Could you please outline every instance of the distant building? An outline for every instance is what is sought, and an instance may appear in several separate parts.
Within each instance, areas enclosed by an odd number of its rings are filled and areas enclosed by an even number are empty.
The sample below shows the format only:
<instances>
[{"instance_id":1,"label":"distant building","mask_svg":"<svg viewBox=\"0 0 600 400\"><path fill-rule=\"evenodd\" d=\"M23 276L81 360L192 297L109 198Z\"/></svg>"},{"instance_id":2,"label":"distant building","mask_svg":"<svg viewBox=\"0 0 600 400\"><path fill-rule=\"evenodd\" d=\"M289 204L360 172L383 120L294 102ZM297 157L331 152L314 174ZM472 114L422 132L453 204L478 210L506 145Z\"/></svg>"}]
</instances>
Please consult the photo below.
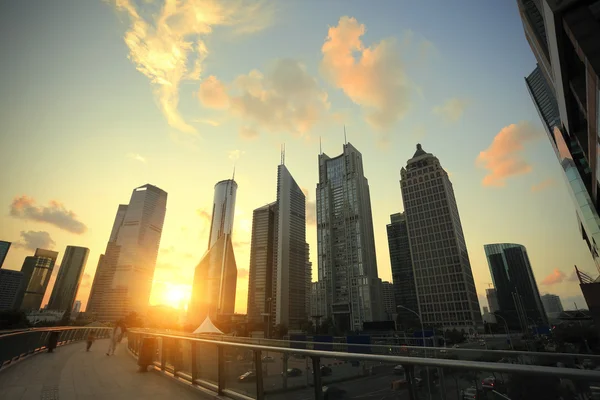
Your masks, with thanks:
<instances>
[{"instance_id":1,"label":"distant building","mask_svg":"<svg viewBox=\"0 0 600 400\"><path fill-rule=\"evenodd\" d=\"M394 293L394 288L392 283L384 281L381 285L382 289L382 295L384 307L386 315L386 320L393 320L393 316L396 312L396 303Z\"/></svg>"},{"instance_id":2,"label":"distant building","mask_svg":"<svg viewBox=\"0 0 600 400\"><path fill-rule=\"evenodd\" d=\"M310 318L315 322L321 321L327 318L327 309L326 290L324 282L311 282L311 307Z\"/></svg>"},{"instance_id":3,"label":"distant building","mask_svg":"<svg viewBox=\"0 0 600 400\"><path fill-rule=\"evenodd\" d=\"M26 317L29 323L33 325L40 323L58 322L61 321L65 313L65 310L49 310L43 309L45 310L41 310L31 311L27 313Z\"/></svg>"},{"instance_id":4,"label":"distant building","mask_svg":"<svg viewBox=\"0 0 600 400\"><path fill-rule=\"evenodd\" d=\"M0 268L2 268L4 262L11 245L11 242L4 241L0 241Z\"/></svg>"},{"instance_id":5,"label":"distant building","mask_svg":"<svg viewBox=\"0 0 600 400\"><path fill-rule=\"evenodd\" d=\"M232 234L235 211L236 194L238 185L233 179L219 181L215 186L212 217L208 249L195 269L191 298L188 310L188 324L198 327L208 315L213 322L219 320L221 316L234 314L237 282L237 269L232 240Z\"/></svg>"},{"instance_id":6,"label":"distant building","mask_svg":"<svg viewBox=\"0 0 600 400\"><path fill-rule=\"evenodd\" d=\"M168 193L153 185L147 184L134 189L128 205L119 205L105 253L100 256L86 311L91 312L100 322L113 322L133 312L145 314L148 304L166 211Z\"/></svg>"},{"instance_id":7,"label":"distant building","mask_svg":"<svg viewBox=\"0 0 600 400\"><path fill-rule=\"evenodd\" d=\"M390 216L391 223L387 225L387 235L391 266L395 301L396 306L403 306L418 313L419 307L414 278L414 274L408 234L408 228L406 222L406 215L403 213L397 213ZM415 314L403 308L399 307L393 312L398 314L398 321L400 329L407 329L413 327L419 327L420 323Z\"/></svg>"},{"instance_id":8,"label":"distant building","mask_svg":"<svg viewBox=\"0 0 600 400\"><path fill-rule=\"evenodd\" d=\"M484 314L487 313L489 313L489 308L485 306L482 308Z\"/></svg>"},{"instance_id":9,"label":"distant building","mask_svg":"<svg viewBox=\"0 0 600 400\"><path fill-rule=\"evenodd\" d=\"M441 326L446 329L483 330L483 322L464 235L452 183L437 157L424 151L419 143L412 158L407 161L406 168L401 169L401 191L405 211L419 305L419 312L425 326Z\"/></svg>"},{"instance_id":10,"label":"distant building","mask_svg":"<svg viewBox=\"0 0 600 400\"><path fill-rule=\"evenodd\" d=\"M551 294L546 294L541 296L541 300L545 311L547 315L564 312L564 310L559 296Z\"/></svg>"},{"instance_id":11,"label":"distant building","mask_svg":"<svg viewBox=\"0 0 600 400\"><path fill-rule=\"evenodd\" d=\"M489 288L487 289L486 290L486 296L490 310L491 313L494 313L500 310L500 307L498 301L497 293L495 288Z\"/></svg>"},{"instance_id":12,"label":"distant building","mask_svg":"<svg viewBox=\"0 0 600 400\"><path fill-rule=\"evenodd\" d=\"M499 308L499 314L505 318L510 329L525 331L533 324L541 324L546 325L548 321L542 304L540 295L527 252L525 247L518 244L501 243L483 245L498 299Z\"/></svg>"},{"instance_id":13,"label":"distant building","mask_svg":"<svg viewBox=\"0 0 600 400\"><path fill-rule=\"evenodd\" d=\"M23 278L23 272L6 269L0 269L0 311L12 310L17 308L17 302L19 291L21 287Z\"/></svg>"},{"instance_id":14,"label":"distant building","mask_svg":"<svg viewBox=\"0 0 600 400\"><path fill-rule=\"evenodd\" d=\"M351 143L343 144L343 153L333 158L323 153L319 154L319 182L317 186L317 232L318 254L318 279L325 287L327 295L327 315L341 331L351 331L362 330L364 322L381 321L384 313L376 260L371 203L368 181L364 173L362 155Z\"/></svg>"},{"instance_id":15,"label":"distant building","mask_svg":"<svg viewBox=\"0 0 600 400\"><path fill-rule=\"evenodd\" d=\"M75 300L83 274L89 253L89 248L73 246L67 246L63 257L61 263L56 281L48 305L48 309L53 310L71 311Z\"/></svg>"},{"instance_id":16,"label":"distant building","mask_svg":"<svg viewBox=\"0 0 600 400\"><path fill-rule=\"evenodd\" d=\"M24 291L20 309L27 311L38 311L41 307L42 303L56 260L58 256L58 252L41 249L36 249L34 256L26 258L22 267L23 277Z\"/></svg>"},{"instance_id":17,"label":"distant building","mask_svg":"<svg viewBox=\"0 0 600 400\"><path fill-rule=\"evenodd\" d=\"M306 243L306 267L305 276L306 274L305 281L305 313L307 317L310 316L310 310L311 310L310 306L312 275L312 263L310 260L310 247L308 243Z\"/></svg>"}]
</instances>

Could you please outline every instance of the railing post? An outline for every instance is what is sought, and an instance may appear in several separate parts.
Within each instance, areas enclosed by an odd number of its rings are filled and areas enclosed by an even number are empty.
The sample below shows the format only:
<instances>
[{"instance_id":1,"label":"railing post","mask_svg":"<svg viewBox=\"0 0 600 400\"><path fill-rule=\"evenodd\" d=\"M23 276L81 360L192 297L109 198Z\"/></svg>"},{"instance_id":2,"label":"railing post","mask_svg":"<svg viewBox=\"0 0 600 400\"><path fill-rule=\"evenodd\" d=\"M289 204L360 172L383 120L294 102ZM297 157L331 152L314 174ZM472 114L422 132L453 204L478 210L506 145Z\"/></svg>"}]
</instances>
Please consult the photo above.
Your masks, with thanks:
<instances>
[{"instance_id":1,"label":"railing post","mask_svg":"<svg viewBox=\"0 0 600 400\"><path fill-rule=\"evenodd\" d=\"M312 360L313 368L313 375L314 389L315 397L314 395L315 400L322 400L323 398L320 365L320 357L316 356L311 356Z\"/></svg>"},{"instance_id":2,"label":"railing post","mask_svg":"<svg viewBox=\"0 0 600 400\"><path fill-rule=\"evenodd\" d=\"M194 340L191 343L191 365L192 383L193 385L198 376L197 355L197 344Z\"/></svg>"},{"instance_id":3,"label":"railing post","mask_svg":"<svg viewBox=\"0 0 600 400\"><path fill-rule=\"evenodd\" d=\"M256 378L256 395L257 400L261 400L264 399L264 387L263 372L262 365L261 350L253 350Z\"/></svg>"},{"instance_id":4,"label":"railing post","mask_svg":"<svg viewBox=\"0 0 600 400\"><path fill-rule=\"evenodd\" d=\"M412 400L416 400L417 396L414 384L415 382L414 377L414 366L412 365L408 365L405 367L405 371L408 384L409 399Z\"/></svg>"},{"instance_id":5,"label":"railing post","mask_svg":"<svg viewBox=\"0 0 600 400\"><path fill-rule=\"evenodd\" d=\"M224 346L220 345L217 345L218 363L218 395L223 395L223 391L225 388L225 363L224 350Z\"/></svg>"},{"instance_id":6,"label":"railing post","mask_svg":"<svg viewBox=\"0 0 600 400\"><path fill-rule=\"evenodd\" d=\"M287 380L288 360L288 353L283 353L283 388L284 390L287 389Z\"/></svg>"},{"instance_id":7,"label":"railing post","mask_svg":"<svg viewBox=\"0 0 600 400\"><path fill-rule=\"evenodd\" d=\"M167 344L168 339L164 338L161 338L161 370L164 371L166 370L166 354L168 345Z\"/></svg>"}]
</instances>

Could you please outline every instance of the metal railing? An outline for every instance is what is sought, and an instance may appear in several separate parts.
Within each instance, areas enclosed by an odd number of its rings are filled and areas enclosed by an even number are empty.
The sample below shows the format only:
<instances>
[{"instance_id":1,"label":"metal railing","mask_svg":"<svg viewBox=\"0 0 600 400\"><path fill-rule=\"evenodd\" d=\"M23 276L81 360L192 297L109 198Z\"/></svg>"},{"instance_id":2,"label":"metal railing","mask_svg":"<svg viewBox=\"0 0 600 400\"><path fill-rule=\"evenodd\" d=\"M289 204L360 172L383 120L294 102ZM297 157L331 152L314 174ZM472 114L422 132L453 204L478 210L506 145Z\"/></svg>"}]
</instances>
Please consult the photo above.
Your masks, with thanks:
<instances>
[{"instance_id":1,"label":"metal railing","mask_svg":"<svg viewBox=\"0 0 600 400\"><path fill-rule=\"evenodd\" d=\"M411 399L443 400L462 399L474 391L478 399L575 399L582 400L596 398L595 388L600 380L600 372L575 368L562 368L546 366L394 355L354 353L305 349L247 343L240 339L214 340L175 334L167 334L135 329L128 332L128 347L138 357L145 337L157 338L157 349L151 356L154 368L186 382L201 390L235 399L285 399L300 398L329 399L336 393L345 391L354 397L367 400L404 395Z\"/></svg>"},{"instance_id":2,"label":"metal railing","mask_svg":"<svg viewBox=\"0 0 600 400\"><path fill-rule=\"evenodd\" d=\"M45 328L36 328L21 330L11 331L7 333L0 333L0 369L5 367L21 359L48 349L49 341L52 335L58 335L56 338L56 347L87 339L89 333L94 332L97 339L108 337L112 328L108 327L49 327Z\"/></svg>"}]
</instances>

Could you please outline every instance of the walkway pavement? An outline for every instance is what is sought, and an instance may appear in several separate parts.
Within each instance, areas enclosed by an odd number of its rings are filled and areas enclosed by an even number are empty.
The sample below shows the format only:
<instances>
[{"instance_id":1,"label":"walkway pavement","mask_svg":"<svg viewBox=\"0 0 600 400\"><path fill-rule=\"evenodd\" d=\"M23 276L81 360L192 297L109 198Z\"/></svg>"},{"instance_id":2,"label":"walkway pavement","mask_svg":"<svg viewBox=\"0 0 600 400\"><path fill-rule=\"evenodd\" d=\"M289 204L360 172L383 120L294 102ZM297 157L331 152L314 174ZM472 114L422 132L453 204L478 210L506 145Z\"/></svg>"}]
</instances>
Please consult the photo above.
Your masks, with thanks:
<instances>
[{"instance_id":1,"label":"walkway pavement","mask_svg":"<svg viewBox=\"0 0 600 400\"><path fill-rule=\"evenodd\" d=\"M90 352L85 352L85 342L80 342L57 348L54 353L44 353L32 356L0 372L0 400L34 400L108 399L112 400L139 399L196 399L204 397L200 394L154 372L142 373L137 372L137 365L134 358L130 356L125 340L119 347L115 356L105 356L108 340L98 340L92 347Z\"/></svg>"}]
</instances>

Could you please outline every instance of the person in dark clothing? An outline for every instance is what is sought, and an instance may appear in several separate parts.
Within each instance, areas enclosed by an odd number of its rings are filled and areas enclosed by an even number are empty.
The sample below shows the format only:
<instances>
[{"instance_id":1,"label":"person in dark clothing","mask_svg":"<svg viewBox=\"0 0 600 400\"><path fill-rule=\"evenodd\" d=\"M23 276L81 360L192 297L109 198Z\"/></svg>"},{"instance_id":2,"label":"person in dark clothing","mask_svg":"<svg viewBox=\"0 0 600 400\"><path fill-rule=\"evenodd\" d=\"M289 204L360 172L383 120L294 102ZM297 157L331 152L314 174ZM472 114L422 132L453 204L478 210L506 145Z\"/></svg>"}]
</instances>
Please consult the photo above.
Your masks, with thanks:
<instances>
[{"instance_id":1,"label":"person in dark clothing","mask_svg":"<svg viewBox=\"0 0 600 400\"><path fill-rule=\"evenodd\" d=\"M87 342L86 351L89 351L93 343L96 339L96 335L94 331L90 331L90 332L87 337Z\"/></svg>"}]
</instances>

